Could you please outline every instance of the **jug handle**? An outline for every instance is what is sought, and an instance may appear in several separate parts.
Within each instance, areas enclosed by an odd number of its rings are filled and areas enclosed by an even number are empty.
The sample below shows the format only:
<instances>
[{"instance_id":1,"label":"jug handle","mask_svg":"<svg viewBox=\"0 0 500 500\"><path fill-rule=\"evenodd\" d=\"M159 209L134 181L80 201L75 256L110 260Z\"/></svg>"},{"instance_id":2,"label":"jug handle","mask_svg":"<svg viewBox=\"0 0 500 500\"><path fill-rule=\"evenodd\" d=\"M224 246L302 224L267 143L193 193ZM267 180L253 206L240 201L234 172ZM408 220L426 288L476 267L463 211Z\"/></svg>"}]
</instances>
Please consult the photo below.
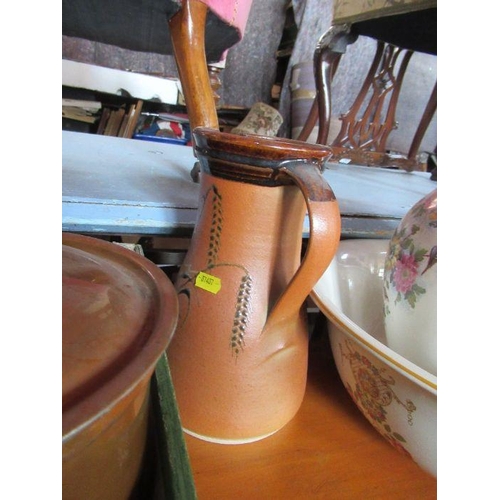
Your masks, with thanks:
<instances>
[{"instance_id":1,"label":"jug handle","mask_svg":"<svg viewBox=\"0 0 500 500\"><path fill-rule=\"evenodd\" d=\"M303 161L285 161L279 168L280 172L289 175L301 191L305 199L309 222L309 239L304 257L298 269L285 290L281 295L269 314L262 333L278 328L280 324L298 311L316 283L329 265L337 250L340 239L341 229L341 218L337 200L330 186L321 173L317 166Z\"/></svg>"}]
</instances>

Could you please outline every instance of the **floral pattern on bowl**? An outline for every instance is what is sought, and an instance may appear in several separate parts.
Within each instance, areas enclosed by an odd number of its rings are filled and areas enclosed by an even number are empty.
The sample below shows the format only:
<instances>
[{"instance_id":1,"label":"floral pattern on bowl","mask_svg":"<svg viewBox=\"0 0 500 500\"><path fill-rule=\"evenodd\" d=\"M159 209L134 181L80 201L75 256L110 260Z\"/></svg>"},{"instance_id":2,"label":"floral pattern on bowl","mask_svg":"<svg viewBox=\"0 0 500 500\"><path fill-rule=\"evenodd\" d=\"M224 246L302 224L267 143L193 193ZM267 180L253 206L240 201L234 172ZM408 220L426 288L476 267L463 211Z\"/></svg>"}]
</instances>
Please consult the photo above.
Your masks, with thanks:
<instances>
[{"instance_id":1,"label":"floral pattern on bowl","mask_svg":"<svg viewBox=\"0 0 500 500\"><path fill-rule=\"evenodd\" d=\"M336 255L329 267L313 289L312 298L328 320L328 332L335 364L343 385L358 408L375 430L385 438L393 447L412 459L430 474L437 476L437 377L402 356L387 346L383 308L383 280L384 266L389 246L389 240L350 239L341 241Z\"/></svg>"},{"instance_id":2,"label":"floral pattern on bowl","mask_svg":"<svg viewBox=\"0 0 500 500\"><path fill-rule=\"evenodd\" d=\"M387 408L393 404L401 406L407 413L407 419L408 425L413 426L413 414L417 409L413 402L408 398L405 403L399 398L396 392L396 382L384 367L380 368L365 355L360 353L349 339L344 339L344 348L339 342L339 347L342 359L348 361L354 382L354 388L345 380L345 386L351 397L360 410L365 416L390 443L401 452L412 458L410 452L405 448L406 440L401 433L392 429L387 417Z\"/></svg>"}]
</instances>

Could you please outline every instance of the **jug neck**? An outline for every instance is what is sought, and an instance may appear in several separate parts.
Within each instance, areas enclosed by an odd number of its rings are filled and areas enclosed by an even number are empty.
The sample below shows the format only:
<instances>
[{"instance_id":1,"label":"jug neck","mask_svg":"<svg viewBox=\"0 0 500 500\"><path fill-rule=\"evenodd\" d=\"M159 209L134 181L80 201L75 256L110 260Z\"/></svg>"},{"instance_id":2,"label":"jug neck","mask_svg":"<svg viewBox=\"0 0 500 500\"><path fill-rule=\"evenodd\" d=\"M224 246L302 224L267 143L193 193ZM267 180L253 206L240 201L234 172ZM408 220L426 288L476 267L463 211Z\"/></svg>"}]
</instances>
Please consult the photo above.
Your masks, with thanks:
<instances>
[{"instance_id":1,"label":"jug neck","mask_svg":"<svg viewBox=\"0 0 500 500\"><path fill-rule=\"evenodd\" d=\"M198 127L193 132L195 154L199 161L202 172L225 179L265 186L274 186L292 184L293 180L283 172L283 168L291 162L304 162L321 172L324 168L324 164L331 156L332 150L327 146L306 143L290 139L253 135L241 135L226 133L213 129Z\"/></svg>"}]
</instances>

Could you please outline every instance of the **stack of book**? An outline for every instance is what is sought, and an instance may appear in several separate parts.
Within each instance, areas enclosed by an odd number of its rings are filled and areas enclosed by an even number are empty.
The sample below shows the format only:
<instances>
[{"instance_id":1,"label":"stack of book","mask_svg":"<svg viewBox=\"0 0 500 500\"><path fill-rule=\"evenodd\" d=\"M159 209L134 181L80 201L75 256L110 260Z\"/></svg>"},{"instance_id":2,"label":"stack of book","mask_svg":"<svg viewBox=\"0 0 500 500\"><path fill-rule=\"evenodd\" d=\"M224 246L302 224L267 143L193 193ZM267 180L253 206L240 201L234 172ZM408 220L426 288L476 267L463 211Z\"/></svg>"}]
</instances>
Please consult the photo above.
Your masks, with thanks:
<instances>
[{"instance_id":1,"label":"stack of book","mask_svg":"<svg viewBox=\"0 0 500 500\"><path fill-rule=\"evenodd\" d=\"M97 134L104 135L128 138L132 138L135 132L142 111L143 101L139 100L135 103L121 106L115 109L108 107L103 108L102 113L97 131Z\"/></svg>"},{"instance_id":2,"label":"stack of book","mask_svg":"<svg viewBox=\"0 0 500 500\"><path fill-rule=\"evenodd\" d=\"M90 124L96 123L99 118L100 112L102 106L100 102L94 101L74 99L68 99L62 98L62 115L63 119L68 119Z\"/></svg>"},{"instance_id":3,"label":"stack of book","mask_svg":"<svg viewBox=\"0 0 500 500\"><path fill-rule=\"evenodd\" d=\"M92 132L103 135L132 138L138 125L142 110L143 104L142 99L132 104L124 104L117 106L104 105L99 101L62 98L62 119L89 126Z\"/></svg>"}]
</instances>

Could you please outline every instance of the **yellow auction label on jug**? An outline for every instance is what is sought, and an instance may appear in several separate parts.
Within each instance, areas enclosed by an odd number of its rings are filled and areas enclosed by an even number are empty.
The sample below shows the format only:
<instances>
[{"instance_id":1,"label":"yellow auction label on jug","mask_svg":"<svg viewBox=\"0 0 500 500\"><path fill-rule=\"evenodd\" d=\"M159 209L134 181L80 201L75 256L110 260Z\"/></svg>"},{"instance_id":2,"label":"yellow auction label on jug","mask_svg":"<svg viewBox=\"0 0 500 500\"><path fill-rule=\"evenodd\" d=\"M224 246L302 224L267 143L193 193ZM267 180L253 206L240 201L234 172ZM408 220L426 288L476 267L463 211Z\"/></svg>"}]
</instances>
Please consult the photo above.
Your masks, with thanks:
<instances>
[{"instance_id":1,"label":"yellow auction label on jug","mask_svg":"<svg viewBox=\"0 0 500 500\"><path fill-rule=\"evenodd\" d=\"M216 294L220 291L221 287L221 279L204 272L199 272L196 278L195 284L196 286L214 294Z\"/></svg>"}]
</instances>

